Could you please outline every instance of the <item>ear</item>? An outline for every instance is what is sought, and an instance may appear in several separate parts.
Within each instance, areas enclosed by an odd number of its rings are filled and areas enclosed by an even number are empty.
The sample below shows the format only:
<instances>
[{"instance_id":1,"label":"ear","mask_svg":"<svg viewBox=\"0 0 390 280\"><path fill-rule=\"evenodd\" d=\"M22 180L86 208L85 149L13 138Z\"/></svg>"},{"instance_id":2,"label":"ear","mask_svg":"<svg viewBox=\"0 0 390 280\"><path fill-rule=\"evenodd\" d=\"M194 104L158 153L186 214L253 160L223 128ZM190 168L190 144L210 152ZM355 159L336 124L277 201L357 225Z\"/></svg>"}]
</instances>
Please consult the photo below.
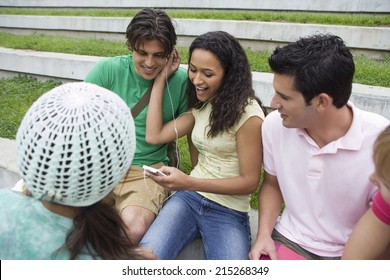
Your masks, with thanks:
<instances>
[{"instance_id":1,"label":"ear","mask_svg":"<svg viewBox=\"0 0 390 280\"><path fill-rule=\"evenodd\" d=\"M333 103L333 98L327 94L325 93L320 93L317 97L317 110L323 111L324 110L330 107Z\"/></svg>"},{"instance_id":2,"label":"ear","mask_svg":"<svg viewBox=\"0 0 390 280\"><path fill-rule=\"evenodd\" d=\"M167 55L165 59L165 63L168 63L169 60L172 54L173 53L171 53Z\"/></svg>"}]
</instances>

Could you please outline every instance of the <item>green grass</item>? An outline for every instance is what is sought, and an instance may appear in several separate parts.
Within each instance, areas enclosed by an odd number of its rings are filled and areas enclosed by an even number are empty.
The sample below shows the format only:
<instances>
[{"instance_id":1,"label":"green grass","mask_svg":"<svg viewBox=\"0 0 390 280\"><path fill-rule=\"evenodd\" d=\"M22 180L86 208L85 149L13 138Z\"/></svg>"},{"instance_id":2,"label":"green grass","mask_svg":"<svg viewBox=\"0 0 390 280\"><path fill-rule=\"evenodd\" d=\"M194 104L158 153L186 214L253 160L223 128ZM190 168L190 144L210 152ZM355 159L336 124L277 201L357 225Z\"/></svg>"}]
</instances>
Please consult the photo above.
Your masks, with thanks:
<instances>
[{"instance_id":1,"label":"green grass","mask_svg":"<svg viewBox=\"0 0 390 280\"><path fill-rule=\"evenodd\" d=\"M44 93L61 83L54 81L38 82L37 79L25 77L18 77L10 79L0 79L0 137L5 138L14 139L16 135L17 130L24 115L32 104L36 100Z\"/></svg>"},{"instance_id":2,"label":"green grass","mask_svg":"<svg viewBox=\"0 0 390 280\"><path fill-rule=\"evenodd\" d=\"M121 55L129 53L129 52L124 42L118 42L100 39L83 38L85 39L72 38L61 36L53 36L41 34L37 34L24 36L0 32L0 46L3 47L19 49L28 49L42 51L88 55L99 56L103 57ZM390 87L390 55L385 56L384 60L376 61L361 55L355 57L356 70L356 74L354 79L354 83L377 86ZM247 56L250 62L252 71L259 72L271 72L267 61L270 51L254 51L246 49ZM182 59L182 63L187 64L188 58L188 48L178 48Z\"/></svg>"},{"instance_id":3,"label":"green grass","mask_svg":"<svg viewBox=\"0 0 390 280\"><path fill-rule=\"evenodd\" d=\"M173 18L209 19L220 20L241 20L254 21L277 22L307 23L314 24L346 25L355 26L362 26L377 27L390 25L390 17L386 15L365 14L357 13L325 13L303 12L284 12L262 11L241 11L219 10L193 10L165 9L166 13ZM133 17L139 9L30 9L0 8L0 14L21 15L37 15L60 16L85 16L108 17Z\"/></svg>"},{"instance_id":4,"label":"green grass","mask_svg":"<svg viewBox=\"0 0 390 280\"><path fill-rule=\"evenodd\" d=\"M354 58L355 62L356 68L354 79L354 82L363 84L370 85L386 87L390 87L390 55L387 55L383 61L376 61L362 55L361 55Z\"/></svg>"},{"instance_id":5,"label":"green grass","mask_svg":"<svg viewBox=\"0 0 390 280\"><path fill-rule=\"evenodd\" d=\"M101 39L80 39L61 36L53 36L41 34L37 34L24 36L18 35L13 35L8 33L0 32L0 46L2 47L18 49L27 49L39 51L43 51L63 53L74 54L100 56L111 56L122 55L129 52L125 44L125 39L121 42L110 41Z\"/></svg>"}]
</instances>

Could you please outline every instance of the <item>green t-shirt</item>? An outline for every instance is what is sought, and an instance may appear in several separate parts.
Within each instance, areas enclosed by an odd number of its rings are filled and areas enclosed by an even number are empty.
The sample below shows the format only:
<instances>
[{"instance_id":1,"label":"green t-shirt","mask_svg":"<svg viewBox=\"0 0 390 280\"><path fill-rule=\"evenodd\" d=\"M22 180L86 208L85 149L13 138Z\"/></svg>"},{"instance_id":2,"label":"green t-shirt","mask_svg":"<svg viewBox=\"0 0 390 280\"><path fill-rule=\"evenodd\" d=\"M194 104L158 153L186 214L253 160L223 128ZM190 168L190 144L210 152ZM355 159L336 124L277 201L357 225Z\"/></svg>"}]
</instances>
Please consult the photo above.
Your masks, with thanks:
<instances>
[{"instance_id":1,"label":"green t-shirt","mask_svg":"<svg viewBox=\"0 0 390 280\"><path fill-rule=\"evenodd\" d=\"M131 110L151 85L152 81L146 80L139 76L134 69L133 58L131 54L124 56L105 58L96 63L85 78L85 82L93 83L110 90L119 95L126 103ZM163 103L163 122L165 123L173 119L173 114L176 118L187 110L187 98L186 94L187 74L186 70L180 67L168 80L168 87L166 86L164 90ZM136 150L132 164L138 166L154 164L158 162L162 162L167 165L168 164L167 149L167 145L155 145L147 144L145 140L146 118L148 106L148 104L139 114L134 121L136 129Z\"/></svg>"}]
</instances>

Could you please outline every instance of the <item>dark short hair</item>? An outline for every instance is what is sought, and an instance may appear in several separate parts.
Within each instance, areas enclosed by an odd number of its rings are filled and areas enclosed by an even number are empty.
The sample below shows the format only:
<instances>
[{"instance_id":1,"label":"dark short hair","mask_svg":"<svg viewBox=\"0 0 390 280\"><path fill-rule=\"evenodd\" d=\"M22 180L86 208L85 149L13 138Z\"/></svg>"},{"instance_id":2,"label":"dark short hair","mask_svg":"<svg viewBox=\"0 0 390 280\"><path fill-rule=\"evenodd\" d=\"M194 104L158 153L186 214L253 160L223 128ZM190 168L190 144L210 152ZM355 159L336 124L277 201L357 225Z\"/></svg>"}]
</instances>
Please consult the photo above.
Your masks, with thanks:
<instances>
[{"instance_id":1,"label":"dark short hair","mask_svg":"<svg viewBox=\"0 0 390 280\"><path fill-rule=\"evenodd\" d=\"M340 37L330 34L317 34L312 36L306 37L282 47L277 47L269 58L269 65L274 73L285 75L289 75L293 77L296 90L301 92L305 100L306 104L310 104L313 98L321 93L325 93L333 98L333 105L340 108L346 104L350 97L352 90L352 85L355 68L352 54Z\"/></svg>"},{"instance_id":2,"label":"dark short hair","mask_svg":"<svg viewBox=\"0 0 390 280\"><path fill-rule=\"evenodd\" d=\"M126 30L126 43L128 47L131 51L137 50L145 41L149 40L153 40L157 39L163 44L164 48L164 52L167 57L171 52L172 52L177 40L177 36L172 21L168 15L163 11L158 9L150 8L145 8L140 11L133 17Z\"/></svg>"}]
</instances>

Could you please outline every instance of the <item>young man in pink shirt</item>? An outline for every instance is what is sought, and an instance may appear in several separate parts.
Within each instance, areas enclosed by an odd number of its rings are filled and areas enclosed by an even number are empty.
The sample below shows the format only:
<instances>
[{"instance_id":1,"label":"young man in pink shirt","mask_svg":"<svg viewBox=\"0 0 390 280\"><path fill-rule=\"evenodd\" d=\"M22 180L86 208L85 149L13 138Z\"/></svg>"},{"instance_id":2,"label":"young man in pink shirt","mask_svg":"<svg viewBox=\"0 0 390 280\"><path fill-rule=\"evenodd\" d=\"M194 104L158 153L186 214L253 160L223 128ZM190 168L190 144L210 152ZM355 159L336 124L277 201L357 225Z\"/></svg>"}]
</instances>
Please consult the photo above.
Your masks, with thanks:
<instances>
[{"instance_id":1,"label":"young man in pink shirt","mask_svg":"<svg viewBox=\"0 0 390 280\"><path fill-rule=\"evenodd\" d=\"M269 59L269 63L274 73L273 85L276 90L270 105L276 110L269 114L265 120L262 129L265 176L259 196L259 228L257 238L250 252L250 259L265 257L273 259L339 259L343 252L345 244L359 218L367 211L373 196L377 190L369 180L369 175L373 172L372 151L373 144L378 135L390 122L384 117L357 109L349 100L355 68L352 55L341 38L331 35L314 35L275 50ZM285 208L280 216L283 204Z\"/></svg>"}]
</instances>

